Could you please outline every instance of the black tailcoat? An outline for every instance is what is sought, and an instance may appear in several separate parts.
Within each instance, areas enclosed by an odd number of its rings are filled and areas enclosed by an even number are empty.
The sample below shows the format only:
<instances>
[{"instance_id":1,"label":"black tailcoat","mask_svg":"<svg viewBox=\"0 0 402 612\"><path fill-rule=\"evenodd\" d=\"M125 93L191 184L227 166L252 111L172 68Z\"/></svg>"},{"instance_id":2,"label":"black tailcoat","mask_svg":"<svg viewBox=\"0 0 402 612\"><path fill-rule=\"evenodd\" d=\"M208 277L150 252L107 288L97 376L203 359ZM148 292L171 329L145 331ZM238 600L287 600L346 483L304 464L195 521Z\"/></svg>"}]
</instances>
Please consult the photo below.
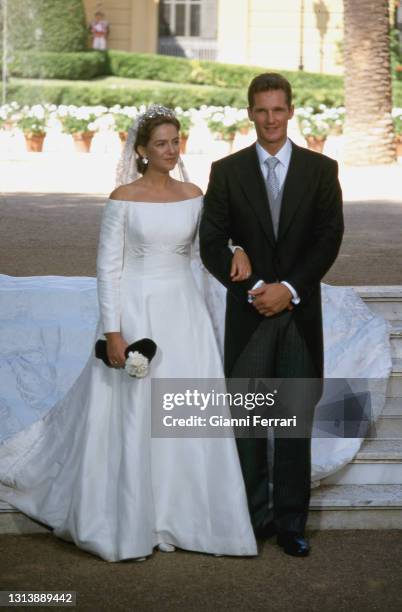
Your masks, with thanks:
<instances>
[{"instance_id":1,"label":"black tailcoat","mask_svg":"<svg viewBox=\"0 0 402 612\"><path fill-rule=\"evenodd\" d=\"M324 155L307 150L292 143L292 153L284 187L277 240L274 234L267 194L255 144L212 164L200 227L200 254L205 267L228 289L227 298L225 341L225 372L228 377L238 357L263 318L247 300L247 292L260 278L266 282L288 281L297 291L302 301L294 309L293 313L298 329L306 341L319 378L323 373L323 339L320 282L337 257L343 234L342 196L338 178L338 164ZM248 281L232 282L230 276L232 254L227 245L230 238L235 245L241 245L251 260L252 274Z\"/></svg>"}]
</instances>

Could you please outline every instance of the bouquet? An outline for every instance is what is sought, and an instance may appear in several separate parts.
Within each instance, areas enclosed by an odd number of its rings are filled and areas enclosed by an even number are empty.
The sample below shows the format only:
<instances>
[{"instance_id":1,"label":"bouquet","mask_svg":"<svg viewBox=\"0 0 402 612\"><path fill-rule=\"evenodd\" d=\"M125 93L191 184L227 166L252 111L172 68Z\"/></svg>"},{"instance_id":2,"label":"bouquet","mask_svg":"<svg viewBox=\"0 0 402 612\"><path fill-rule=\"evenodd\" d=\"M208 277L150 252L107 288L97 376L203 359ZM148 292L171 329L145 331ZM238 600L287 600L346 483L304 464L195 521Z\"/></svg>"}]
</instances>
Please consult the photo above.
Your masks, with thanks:
<instances>
[{"instance_id":1,"label":"bouquet","mask_svg":"<svg viewBox=\"0 0 402 612\"><path fill-rule=\"evenodd\" d=\"M131 377L142 378L148 374L150 363L156 353L157 345L150 338L144 338L134 342L125 348L125 354L126 360L124 369ZM106 340L99 339L95 345L95 356L103 361L107 367L111 367L107 354L107 344Z\"/></svg>"}]
</instances>

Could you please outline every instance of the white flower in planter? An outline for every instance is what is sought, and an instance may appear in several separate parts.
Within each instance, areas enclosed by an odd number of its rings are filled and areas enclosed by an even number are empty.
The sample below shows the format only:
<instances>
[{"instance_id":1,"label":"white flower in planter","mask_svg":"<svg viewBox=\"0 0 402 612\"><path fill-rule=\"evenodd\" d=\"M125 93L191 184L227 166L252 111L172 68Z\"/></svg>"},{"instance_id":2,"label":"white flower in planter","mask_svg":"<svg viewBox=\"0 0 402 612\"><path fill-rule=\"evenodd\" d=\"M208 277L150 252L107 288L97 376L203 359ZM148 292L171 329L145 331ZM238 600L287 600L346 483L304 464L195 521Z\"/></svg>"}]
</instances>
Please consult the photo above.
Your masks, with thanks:
<instances>
[{"instance_id":1,"label":"white flower in planter","mask_svg":"<svg viewBox=\"0 0 402 612\"><path fill-rule=\"evenodd\" d=\"M30 116L40 119L44 119L45 115L45 110L43 106L39 104L32 106L30 110Z\"/></svg>"}]
</instances>

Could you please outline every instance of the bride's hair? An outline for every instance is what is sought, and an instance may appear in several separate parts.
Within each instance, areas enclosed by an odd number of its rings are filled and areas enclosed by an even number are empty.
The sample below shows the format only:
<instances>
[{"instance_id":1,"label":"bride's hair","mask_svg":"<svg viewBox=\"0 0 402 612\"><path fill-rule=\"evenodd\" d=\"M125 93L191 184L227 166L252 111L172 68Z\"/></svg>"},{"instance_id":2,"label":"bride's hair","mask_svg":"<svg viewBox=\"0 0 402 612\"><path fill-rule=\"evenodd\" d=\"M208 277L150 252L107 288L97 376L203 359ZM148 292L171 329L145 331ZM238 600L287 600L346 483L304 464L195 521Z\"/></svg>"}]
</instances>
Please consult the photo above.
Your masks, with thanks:
<instances>
[{"instance_id":1,"label":"bride's hair","mask_svg":"<svg viewBox=\"0 0 402 612\"><path fill-rule=\"evenodd\" d=\"M169 124L174 125L180 132L180 123L176 117L172 115L168 115L162 116L157 116L146 118L140 123L138 129L134 146L134 149L137 155L136 163L138 172L144 175L147 169L147 164L139 152L137 147L141 146L146 147L151 137L153 130L160 125Z\"/></svg>"}]
</instances>

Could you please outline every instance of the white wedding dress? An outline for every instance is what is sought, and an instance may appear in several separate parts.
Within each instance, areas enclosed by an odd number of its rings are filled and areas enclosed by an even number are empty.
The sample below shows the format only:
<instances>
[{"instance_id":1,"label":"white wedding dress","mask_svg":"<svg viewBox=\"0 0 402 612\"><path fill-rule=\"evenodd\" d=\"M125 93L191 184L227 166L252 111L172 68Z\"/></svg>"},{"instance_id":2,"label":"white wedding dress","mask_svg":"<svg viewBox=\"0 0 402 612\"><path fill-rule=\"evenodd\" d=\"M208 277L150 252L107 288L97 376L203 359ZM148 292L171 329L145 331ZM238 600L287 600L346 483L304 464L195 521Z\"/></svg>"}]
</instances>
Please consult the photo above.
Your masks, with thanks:
<instances>
[{"instance_id":1,"label":"white wedding dress","mask_svg":"<svg viewBox=\"0 0 402 612\"><path fill-rule=\"evenodd\" d=\"M1 320L0 355L0 500L53 528L55 534L109 561L149 555L158 543L169 543L188 550L253 556L256 551L234 439L151 438L149 428L149 398L150 378L132 379L124 371L109 369L93 356L94 341L120 322L120 306L122 330L128 342L148 336L158 344L158 351L151 365L151 376L162 378L214 378L222 376L222 363L225 299L225 289L203 270L194 250L194 243L202 198L168 204L109 201L104 210L98 260L98 280L86 277L12 277L0 275ZM377 386L373 398L374 419L381 413L391 365L388 324L370 311L351 288L322 285L326 377L367 379ZM325 437L312 439L312 477L316 481L344 466L358 452L362 438ZM101 317L99 321L97 288L100 296Z\"/></svg>"},{"instance_id":2,"label":"white wedding dress","mask_svg":"<svg viewBox=\"0 0 402 612\"><path fill-rule=\"evenodd\" d=\"M107 367L90 352L88 361L72 387L46 415L5 440L0 446L0 498L35 519L52 527L56 535L108 561L114 561L150 555L157 544L170 544L188 550L231 555L256 555L257 548L248 513L246 495L234 438L151 438L150 378L134 379L123 371ZM91 344L106 331L120 330L129 343L144 337L152 338L159 348L151 364L152 376L158 378L223 378L222 364L210 317L191 270L191 251L197 233L202 197L170 203L146 203L109 200L104 210L98 253L98 287L101 315ZM57 364L42 368L42 382L29 381L22 371L20 363L11 367L15 377L7 377L8 385L19 390L20 403L32 403L36 388L48 389ZM41 341L33 348L27 333L26 354L40 361ZM50 290L42 312L50 312L56 297ZM74 314L66 307L57 334ZM46 399L49 404L61 388L56 383ZM71 351L66 361L75 359Z\"/></svg>"}]
</instances>

